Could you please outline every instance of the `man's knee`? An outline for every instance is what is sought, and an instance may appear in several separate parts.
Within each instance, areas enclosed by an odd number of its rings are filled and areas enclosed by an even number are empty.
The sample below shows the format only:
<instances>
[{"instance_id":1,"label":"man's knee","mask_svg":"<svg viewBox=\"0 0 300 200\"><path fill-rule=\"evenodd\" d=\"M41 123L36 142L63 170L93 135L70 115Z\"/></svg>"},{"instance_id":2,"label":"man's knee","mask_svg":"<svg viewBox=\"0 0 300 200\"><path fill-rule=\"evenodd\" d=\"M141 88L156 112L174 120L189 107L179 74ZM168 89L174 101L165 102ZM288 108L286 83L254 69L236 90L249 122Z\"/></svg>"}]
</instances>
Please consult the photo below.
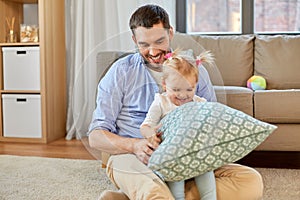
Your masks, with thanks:
<instances>
[{"instance_id":1,"label":"man's knee","mask_svg":"<svg viewBox=\"0 0 300 200\"><path fill-rule=\"evenodd\" d=\"M262 199L263 193L263 181L261 175L254 169L246 166L231 164L223 167L217 170L215 174L216 176L217 187L217 191L218 199L223 200L231 199L232 200L238 199L249 200L257 200Z\"/></svg>"},{"instance_id":2,"label":"man's knee","mask_svg":"<svg viewBox=\"0 0 300 200\"><path fill-rule=\"evenodd\" d=\"M262 199L263 193L263 183L261 175L254 169L249 167L244 166L235 164L230 164L219 168L219 169L215 170L216 183L217 191L217 199L220 200L258 200ZM185 187L186 193L186 199L199 199L199 193L196 186L194 180L188 180Z\"/></svg>"}]
</instances>

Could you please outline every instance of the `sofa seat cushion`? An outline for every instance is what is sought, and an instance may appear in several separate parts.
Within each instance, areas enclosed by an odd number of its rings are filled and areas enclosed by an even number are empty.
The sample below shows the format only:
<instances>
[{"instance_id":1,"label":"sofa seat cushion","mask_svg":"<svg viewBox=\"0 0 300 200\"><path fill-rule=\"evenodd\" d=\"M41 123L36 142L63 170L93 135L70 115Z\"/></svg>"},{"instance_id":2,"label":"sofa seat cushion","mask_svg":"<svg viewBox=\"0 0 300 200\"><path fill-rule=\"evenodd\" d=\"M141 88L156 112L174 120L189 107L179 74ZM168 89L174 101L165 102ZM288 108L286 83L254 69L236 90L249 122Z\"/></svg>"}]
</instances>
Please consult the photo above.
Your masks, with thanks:
<instances>
[{"instance_id":1,"label":"sofa seat cushion","mask_svg":"<svg viewBox=\"0 0 300 200\"><path fill-rule=\"evenodd\" d=\"M294 36L283 35L269 36L257 35L255 41L255 46L254 53L255 57L254 64L254 74L262 76L266 79L267 83L267 89L300 89L300 58L299 54L300 50L300 35Z\"/></svg>"},{"instance_id":2,"label":"sofa seat cushion","mask_svg":"<svg viewBox=\"0 0 300 200\"><path fill-rule=\"evenodd\" d=\"M214 90L215 90L218 102L222 103L228 106L241 111L249 115L253 116L253 91L250 89L245 87L233 86L214 86Z\"/></svg>"},{"instance_id":3,"label":"sofa seat cushion","mask_svg":"<svg viewBox=\"0 0 300 200\"><path fill-rule=\"evenodd\" d=\"M300 89L292 89L288 90L260 90L254 92L254 112L255 118L271 123L300 123Z\"/></svg>"}]
</instances>

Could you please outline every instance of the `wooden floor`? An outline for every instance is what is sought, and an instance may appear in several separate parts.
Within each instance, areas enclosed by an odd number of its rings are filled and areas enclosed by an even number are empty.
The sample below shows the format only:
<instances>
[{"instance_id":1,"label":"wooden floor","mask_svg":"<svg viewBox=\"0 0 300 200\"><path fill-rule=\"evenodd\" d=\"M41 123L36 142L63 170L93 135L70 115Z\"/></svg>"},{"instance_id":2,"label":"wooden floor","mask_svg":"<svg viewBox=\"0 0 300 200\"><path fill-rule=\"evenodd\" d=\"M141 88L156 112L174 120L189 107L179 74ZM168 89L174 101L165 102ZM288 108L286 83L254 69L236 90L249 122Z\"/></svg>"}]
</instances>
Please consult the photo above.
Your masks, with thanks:
<instances>
[{"instance_id":1,"label":"wooden floor","mask_svg":"<svg viewBox=\"0 0 300 200\"><path fill-rule=\"evenodd\" d=\"M87 147L87 141L74 139L69 141L62 138L58 140L47 144L38 144L18 143L14 143L0 142L0 154L14 155L31 156L51 157L56 158L84 159L88 160L97 159L101 159L101 154L98 152ZM300 169L300 152L287 152L265 151L253 151L245 157L237 162L237 163L246 165L251 167L274 168L279 168Z\"/></svg>"},{"instance_id":2,"label":"wooden floor","mask_svg":"<svg viewBox=\"0 0 300 200\"><path fill-rule=\"evenodd\" d=\"M60 158L83 159L90 160L95 158L84 145L84 141L74 139L69 141L64 138L55 141L47 144L42 144L20 143L16 143L0 142L0 154L14 155L29 156L36 156L45 157Z\"/></svg>"}]
</instances>

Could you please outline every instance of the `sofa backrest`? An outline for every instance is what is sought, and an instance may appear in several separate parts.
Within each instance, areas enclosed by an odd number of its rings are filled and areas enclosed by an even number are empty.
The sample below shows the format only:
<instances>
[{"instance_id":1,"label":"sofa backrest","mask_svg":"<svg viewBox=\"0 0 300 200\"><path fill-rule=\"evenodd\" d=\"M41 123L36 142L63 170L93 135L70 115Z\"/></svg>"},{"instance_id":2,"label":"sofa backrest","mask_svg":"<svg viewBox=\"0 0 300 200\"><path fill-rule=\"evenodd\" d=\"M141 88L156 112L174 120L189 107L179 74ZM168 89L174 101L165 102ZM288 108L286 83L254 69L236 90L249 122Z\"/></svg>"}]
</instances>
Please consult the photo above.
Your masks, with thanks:
<instances>
[{"instance_id":1,"label":"sofa backrest","mask_svg":"<svg viewBox=\"0 0 300 200\"><path fill-rule=\"evenodd\" d=\"M96 62L97 68L99 72L98 76L99 78L98 82L100 81L109 69L114 62L121 58L130 54L135 53L133 52L132 52L114 51L101 51L97 53L96 58Z\"/></svg>"},{"instance_id":2,"label":"sofa backrest","mask_svg":"<svg viewBox=\"0 0 300 200\"><path fill-rule=\"evenodd\" d=\"M193 49L195 55L197 55L204 50L209 50L214 54L215 60L216 65L223 80L223 85L234 86L246 86L248 80L253 74L253 47L254 35L224 36L201 36L197 35L190 36L186 34L176 33L173 40L171 45L173 49L178 47L182 49ZM219 85L220 81L220 77L217 75L215 70L212 70L207 67L209 73L212 81L214 85Z\"/></svg>"},{"instance_id":3,"label":"sofa backrest","mask_svg":"<svg viewBox=\"0 0 300 200\"><path fill-rule=\"evenodd\" d=\"M273 36L261 35L257 35L255 40L254 55L254 74L263 76L267 82L267 89L300 89L300 35L293 36L291 35L279 35Z\"/></svg>"},{"instance_id":4,"label":"sofa backrest","mask_svg":"<svg viewBox=\"0 0 300 200\"><path fill-rule=\"evenodd\" d=\"M209 50L214 54L216 67L206 66L214 85L238 86L242 86L246 87L247 81L253 74L263 76L267 82L267 89L300 89L300 35L278 35L274 36L260 35L216 36L188 35L189 34L176 33L172 41L171 46L174 49L179 48L184 50L193 49L194 55L198 55L205 50ZM107 65L117 57L121 55L121 52L106 52L99 54L97 60L101 60L102 65Z\"/></svg>"}]
</instances>

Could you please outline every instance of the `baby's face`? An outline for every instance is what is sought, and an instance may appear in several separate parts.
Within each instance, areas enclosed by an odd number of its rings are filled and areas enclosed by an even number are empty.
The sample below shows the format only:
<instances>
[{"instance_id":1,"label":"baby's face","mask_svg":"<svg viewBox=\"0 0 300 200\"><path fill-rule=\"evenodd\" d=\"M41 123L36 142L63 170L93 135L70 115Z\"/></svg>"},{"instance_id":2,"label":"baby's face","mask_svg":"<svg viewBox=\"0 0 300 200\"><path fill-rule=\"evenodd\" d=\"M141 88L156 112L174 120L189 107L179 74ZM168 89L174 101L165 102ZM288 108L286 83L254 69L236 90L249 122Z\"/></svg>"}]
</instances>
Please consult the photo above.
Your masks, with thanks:
<instances>
[{"instance_id":1,"label":"baby's face","mask_svg":"<svg viewBox=\"0 0 300 200\"><path fill-rule=\"evenodd\" d=\"M184 77L180 74L176 72L171 72L164 81L164 86L166 90L167 95L175 105L179 106L192 101L195 94L196 87L197 81L196 83L196 78L193 76Z\"/></svg>"}]
</instances>

